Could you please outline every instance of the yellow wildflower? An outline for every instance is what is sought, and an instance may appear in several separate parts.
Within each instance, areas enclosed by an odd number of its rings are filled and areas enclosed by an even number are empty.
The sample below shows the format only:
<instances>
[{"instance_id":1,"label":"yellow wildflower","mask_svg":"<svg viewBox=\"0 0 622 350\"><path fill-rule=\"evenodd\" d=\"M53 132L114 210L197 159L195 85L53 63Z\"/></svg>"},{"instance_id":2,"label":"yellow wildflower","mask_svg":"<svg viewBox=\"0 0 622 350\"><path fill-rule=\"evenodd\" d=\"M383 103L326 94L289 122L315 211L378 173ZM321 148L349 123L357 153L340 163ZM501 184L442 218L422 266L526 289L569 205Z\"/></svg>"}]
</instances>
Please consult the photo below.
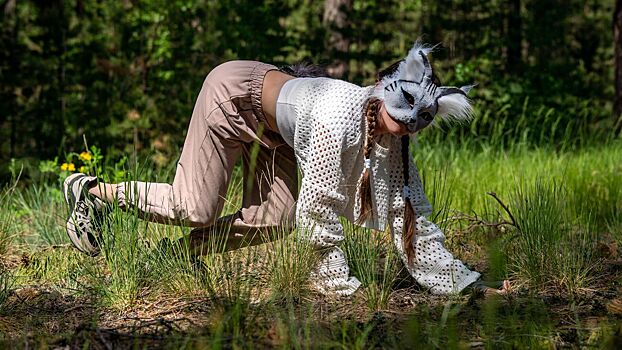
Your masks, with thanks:
<instances>
[{"instance_id":1,"label":"yellow wildflower","mask_svg":"<svg viewBox=\"0 0 622 350\"><path fill-rule=\"evenodd\" d=\"M64 171L71 171L71 172L75 171L75 165L72 163L63 163L60 168Z\"/></svg>"},{"instance_id":2,"label":"yellow wildflower","mask_svg":"<svg viewBox=\"0 0 622 350\"><path fill-rule=\"evenodd\" d=\"M79 172L84 173L86 173L87 169L85 166L81 166L79 169Z\"/></svg>"},{"instance_id":3,"label":"yellow wildflower","mask_svg":"<svg viewBox=\"0 0 622 350\"><path fill-rule=\"evenodd\" d=\"M83 161L91 161L92 159L92 154L91 156L90 152L81 152L79 156Z\"/></svg>"}]
</instances>

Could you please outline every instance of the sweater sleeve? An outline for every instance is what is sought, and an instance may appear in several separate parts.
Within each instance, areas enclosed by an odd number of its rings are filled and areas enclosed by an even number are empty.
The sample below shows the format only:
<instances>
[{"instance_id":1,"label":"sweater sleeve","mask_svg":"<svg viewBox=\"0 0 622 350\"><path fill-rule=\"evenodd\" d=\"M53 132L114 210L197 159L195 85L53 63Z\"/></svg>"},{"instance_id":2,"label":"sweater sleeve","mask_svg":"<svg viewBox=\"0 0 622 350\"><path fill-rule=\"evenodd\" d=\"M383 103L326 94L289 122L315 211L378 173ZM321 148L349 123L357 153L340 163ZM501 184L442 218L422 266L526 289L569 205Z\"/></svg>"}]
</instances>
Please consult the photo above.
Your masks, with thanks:
<instances>
[{"instance_id":1,"label":"sweater sleeve","mask_svg":"<svg viewBox=\"0 0 622 350\"><path fill-rule=\"evenodd\" d=\"M416 166L409 156L409 183L411 203L415 209L416 221L416 236L413 242L415 253L412 264L409 264L402 242L404 208L403 195L397 198L396 203L389 215L389 221L394 243L404 264L409 272L419 284L428 289L435 294L445 294L458 293L480 277L479 273L468 269L460 260L454 258L452 254L444 247L444 234L434 223L428 220L426 216L431 214L431 207L428 200L423 191L423 187Z\"/></svg>"},{"instance_id":2,"label":"sweater sleeve","mask_svg":"<svg viewBox=\"0 0 622 350\"><path fill-rule=\"evenodd\" d=\"M318 262L311 275L311 282L321 293L330 294L350 295L359 288L360 282L354 277L349 277L349 269L344 252L337 246L344 238L343 229L338 217L343 213L348 201L344 173L351 172L353 147L348 147L348 143L342 128L331 128L318 117L309 139L308 158L303 173L300 195L298 200L296 216L298 234L309 240L318 251L320 256Z\"/></svg>"}]
</instances>

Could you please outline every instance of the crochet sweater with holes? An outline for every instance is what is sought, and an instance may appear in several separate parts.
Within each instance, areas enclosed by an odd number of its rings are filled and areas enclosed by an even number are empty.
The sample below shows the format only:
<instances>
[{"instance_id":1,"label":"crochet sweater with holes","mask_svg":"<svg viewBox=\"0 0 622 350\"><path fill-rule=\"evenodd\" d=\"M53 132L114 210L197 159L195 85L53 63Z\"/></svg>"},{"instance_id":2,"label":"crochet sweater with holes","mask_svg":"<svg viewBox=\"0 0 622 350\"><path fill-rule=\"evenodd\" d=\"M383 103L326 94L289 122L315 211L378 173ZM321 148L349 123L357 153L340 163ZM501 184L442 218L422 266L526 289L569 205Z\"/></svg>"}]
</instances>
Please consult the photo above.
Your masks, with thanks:
<instances>
[{"instance_id":1,"label":"crochet sweater with holes","mask_svg":"<svg viewBox=\"0 0 622 350\"><path fill-rule=\"evenodd\" d=\"M344 238L340 215L353 222L359 215L358 186L364 171L363 147L365 143L366 127L364 109L374 87L360 87L344 81L326 78L316 78L299 85L295 94L296 127L294 137L294 149L303 176L297 207L296 218L299 235L308 239L320 252L320 261L311 276L313 285L325 294L351 295L361 284L356 277L350 275L346 257L339 245ZM394 244L409 272L421 286L436 294L457 293L478 279L480 274L470 270L460 261L454 258L443 246L444 236L440 229L426 218L432 211L430 203L424 193L418 171L411 157L409 166L411 199L417 217L417 235L414 241L416 255L410 265L402 244L402 233L404 201L400 137L386 134L377 139L370 156L372 200L374 216L365 223L365 227L383 231L389 226Z\"/></svg>"}]
</instances>

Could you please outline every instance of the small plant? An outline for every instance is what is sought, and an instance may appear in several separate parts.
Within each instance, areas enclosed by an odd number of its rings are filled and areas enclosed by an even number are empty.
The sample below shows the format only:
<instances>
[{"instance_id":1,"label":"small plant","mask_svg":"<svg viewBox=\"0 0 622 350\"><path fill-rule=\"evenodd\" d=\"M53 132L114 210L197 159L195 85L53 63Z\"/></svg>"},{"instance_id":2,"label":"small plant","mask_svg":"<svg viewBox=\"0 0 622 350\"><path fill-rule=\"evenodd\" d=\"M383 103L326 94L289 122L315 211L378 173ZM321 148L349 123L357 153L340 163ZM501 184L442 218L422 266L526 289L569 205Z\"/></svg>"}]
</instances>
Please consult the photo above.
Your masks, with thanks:
<instances>
[{"instance_id":1,"label":"small plant","mask_svg":"<svg viewBox=\"0 0 622 350\"><path fill-rule=\"evenodd\" d=\"M147 245L144 234L149 225L148 221L142 220L142 211L136 206L130 205L126 208L122 208L115 202L107 206L99 244L104 263L104 269L100 271L94 270L94 274L102 274L94 279L100 283L95 287L102 296L102 301L107 305L120 310L132 307L145 291L149 287L153 285L153 272L158 272L153 269L152 255ZM144 174L144 167L136 165L127 174L125 181L137 179ZM129 192L138 190L131 186L127 186ZM94 156L95 161L99 158Z\"/></svg>"},{"instance_id":2,"label":"small plant","mask_svg":"<svg viewBox=\"0 0 622 350\"><path fill-rule=\"evenodd\" d=\"M147 286L149 279L149 272L150 254L141 237L141 228L145 227L147 223L139 219L139 212L137 208L131 207L124 211L115 204L110 211L103 228L100 245L106 268L102 273L101 284L97 287L101 292L105 304L121 310L133 306L138 299L143 288Z\"/></svg>"},{"instance_id":3,"label":"small plant","mask_svg":"<svg viewBox=\"0 0 622 350\"><path fill-rule=\"evenodd\" d=\"M39 182L46 184L51 180L63 180L72 173L78 172L93 176L97 176L102 173L102 169L104 158L100 149L96 145L91 147L79 153L75 152L70 152L66 154L62 163L57 156L52 160L43 160L39 161L38 168L40 175Z\"/></svg>"},{"instance_id":4,"label":"small plant","mask_svg":"<svg viewBox=\"0 0 622 350\"><path fill-rule=\"evenodd\" d=\"M149 273L153 276L158 276L156 283L163 291L170 292L179 295L193 295L197 296L206 294L206 279L204 265L203 261L191 251L188 244L185 244L183 237L185 229L177 226L160 225L154 224L149 227L147 235L149 238L148 244L153 247L150 251Z\"/></svg>"}]
</instances>

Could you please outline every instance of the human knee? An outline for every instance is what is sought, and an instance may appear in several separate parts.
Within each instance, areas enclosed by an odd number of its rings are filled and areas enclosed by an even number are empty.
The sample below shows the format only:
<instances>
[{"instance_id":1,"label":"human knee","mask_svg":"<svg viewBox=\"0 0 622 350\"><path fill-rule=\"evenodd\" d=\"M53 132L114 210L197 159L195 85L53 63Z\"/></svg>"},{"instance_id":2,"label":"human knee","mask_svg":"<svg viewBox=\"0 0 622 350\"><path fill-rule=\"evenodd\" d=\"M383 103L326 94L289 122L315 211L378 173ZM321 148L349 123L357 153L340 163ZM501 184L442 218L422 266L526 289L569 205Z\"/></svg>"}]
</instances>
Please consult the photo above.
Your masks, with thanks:
<instances>
[{"instance_id":1,"label":"human knee","mask_svg":"<svg viewBox=\"0 0 622 350\"><path fill-rule=\"evenodd\" d=\"M183 222L188 226L193 227L205 227L213 225L215 221L215 219L209 215L207 215L205 211L194 205L189 205L187 202L182 205L176 206L175 210L175 214L178 219Z\"/></svg>"}]
</instances>

